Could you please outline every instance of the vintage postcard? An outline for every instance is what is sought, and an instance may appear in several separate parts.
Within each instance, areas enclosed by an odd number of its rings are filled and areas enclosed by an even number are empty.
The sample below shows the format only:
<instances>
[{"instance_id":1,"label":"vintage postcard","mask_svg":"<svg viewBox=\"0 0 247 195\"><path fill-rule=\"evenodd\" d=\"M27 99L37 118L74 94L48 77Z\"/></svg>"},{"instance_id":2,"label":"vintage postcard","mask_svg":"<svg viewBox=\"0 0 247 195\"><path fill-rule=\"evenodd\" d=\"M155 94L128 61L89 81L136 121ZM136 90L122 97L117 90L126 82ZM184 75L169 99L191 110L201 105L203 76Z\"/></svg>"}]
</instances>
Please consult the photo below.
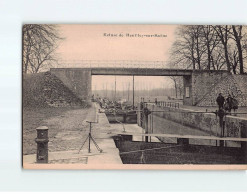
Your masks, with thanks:
<instances>
[{"instance_id":1,"label":"vintage postcard","mask_svg":"<svg viewBox=\"0 0 247 195\"><path fill-rule=\"evenodd\" d=\"M23 122L22 133L23 168L28 169L176 169L247 169L247 27L240 25L98 25L68 24L64 25L46 24L25 24L22 28L22 118Z\"/></svg>"}]
</instances>

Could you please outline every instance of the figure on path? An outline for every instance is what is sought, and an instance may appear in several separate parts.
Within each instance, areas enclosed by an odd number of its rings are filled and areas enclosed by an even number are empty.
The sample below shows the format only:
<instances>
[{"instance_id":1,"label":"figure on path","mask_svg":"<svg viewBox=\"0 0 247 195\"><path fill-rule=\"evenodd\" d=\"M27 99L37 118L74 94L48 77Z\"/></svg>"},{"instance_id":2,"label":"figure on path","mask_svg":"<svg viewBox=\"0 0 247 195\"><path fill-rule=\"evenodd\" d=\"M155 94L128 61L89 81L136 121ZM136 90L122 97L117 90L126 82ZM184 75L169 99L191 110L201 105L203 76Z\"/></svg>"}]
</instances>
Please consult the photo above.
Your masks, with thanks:
<instances>
[{"instance_id":1,"label":"figure on path","mask_svg":"<svg viewBox=\"0 0 247 195\"><path fill-rule=\"evenodd\" d=\"M238 107L238 102L234 97L229 94L226 100L226 102L225 109L231 113L232 108L234 110L234 114L236 109L237 111Z\"/></svg>"},{"instance_id":2,"label":"figure on path","mask_svg":"<svg viewBox=\"0 0 247 195\"><path fill-rule=\"evenodd\" d=\"M220 92L216 100L216 101L219 107L219 111L222 107L223 109L223 107L225 100L226 99L222 96L222 92L221 94Z\"/></svg>"},{"instance_id":3,"label":"figure on path","mask_svg":"<svg viewBox=\"0 0 247 195\"><path fill-rule=\"evenodd\" d=\"M225 109L231 113L232 105L232 98L230 94L229 94L227 98L226 97L226 102Z\"/></svg>"}]
</instances>

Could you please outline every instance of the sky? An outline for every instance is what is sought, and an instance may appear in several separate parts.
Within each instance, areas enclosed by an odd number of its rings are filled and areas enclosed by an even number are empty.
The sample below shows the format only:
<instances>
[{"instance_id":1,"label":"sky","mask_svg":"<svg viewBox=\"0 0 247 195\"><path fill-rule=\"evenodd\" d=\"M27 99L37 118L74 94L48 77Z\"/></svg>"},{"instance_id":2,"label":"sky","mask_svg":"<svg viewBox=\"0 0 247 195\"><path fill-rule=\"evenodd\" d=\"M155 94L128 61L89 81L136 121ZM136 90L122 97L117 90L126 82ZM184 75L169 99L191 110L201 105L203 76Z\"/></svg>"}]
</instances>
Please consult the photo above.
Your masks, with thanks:
<instances>
[{"instance_id":1,"label":"sky","mask_svg":"<svg viewBox=\"0 0 247 195\"><path fill-rule=\"evenodd\" d=\"M73 25L70 24L66 25L59 25L60 35L65 39L60 42L57 52L59 54L60 62L66 67L83 67L81 62L87 60L105 60L116 61L120 60L157 61L167 61L169 57L169 50L175 39L174 33L177 26L175 25ZM155 88L165 87L163 86L171 87L172 83L169 79L158 77L138 77L134 80L139 83L143 83L145 85L149 85ZM115 76L99 76L93 77L92 86L93 88L102 89L102 82L110 87L115 80ZM124 85L123 83L133 80L129 77L123 77L117 76L118 90L122 90Z\"/></svg>"}]
</instances>

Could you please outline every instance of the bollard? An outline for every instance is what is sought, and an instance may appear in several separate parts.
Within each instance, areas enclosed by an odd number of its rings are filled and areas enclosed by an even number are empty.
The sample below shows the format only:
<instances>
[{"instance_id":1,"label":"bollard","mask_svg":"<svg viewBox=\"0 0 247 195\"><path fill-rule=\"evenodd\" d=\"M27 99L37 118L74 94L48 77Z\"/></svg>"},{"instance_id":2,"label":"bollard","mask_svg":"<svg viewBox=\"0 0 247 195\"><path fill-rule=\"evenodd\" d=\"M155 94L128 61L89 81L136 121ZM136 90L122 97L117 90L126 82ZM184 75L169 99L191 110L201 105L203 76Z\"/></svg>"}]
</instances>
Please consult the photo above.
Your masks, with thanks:
<instances>
[{"instance_id":1,"label":"bollard","mask_svg":"<svg viewBox=\"0 0 247 195\"><path fill-rule=\"evenodd\" d=\"M35 141L37 144L37 148L36 163L48 163L48 141L49 143L48 134L48 127L44 126L43 126L36 128L37 132L37 139L36 137Z\"/></svg>"}]
</instances>

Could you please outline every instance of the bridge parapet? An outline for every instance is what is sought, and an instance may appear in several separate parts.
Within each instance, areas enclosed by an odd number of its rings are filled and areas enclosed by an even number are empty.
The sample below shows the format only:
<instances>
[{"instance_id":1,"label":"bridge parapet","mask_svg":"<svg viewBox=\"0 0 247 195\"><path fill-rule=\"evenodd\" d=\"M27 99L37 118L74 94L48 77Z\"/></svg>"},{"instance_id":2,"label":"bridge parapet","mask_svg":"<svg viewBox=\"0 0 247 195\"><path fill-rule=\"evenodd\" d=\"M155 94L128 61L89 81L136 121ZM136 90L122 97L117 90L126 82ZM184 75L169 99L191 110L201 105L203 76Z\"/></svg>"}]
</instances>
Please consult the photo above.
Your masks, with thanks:
<instances>
[{"instance_id":1,"label":"bridge parapet","mask_svg":"<svg viewBox=\"0 0 247 195\"><path fill-rule=\"evenodd\" d=\"M167 62L163 61L148 61L128 60L115 60L117 61L111 60L77 60L69 61L63 60L65 61L59 61L59 63L58 63L60 68L68 68L72 67L79 68L144 68L157 69L166 68L167 66Z\"/></svg>"}]
</instances>

